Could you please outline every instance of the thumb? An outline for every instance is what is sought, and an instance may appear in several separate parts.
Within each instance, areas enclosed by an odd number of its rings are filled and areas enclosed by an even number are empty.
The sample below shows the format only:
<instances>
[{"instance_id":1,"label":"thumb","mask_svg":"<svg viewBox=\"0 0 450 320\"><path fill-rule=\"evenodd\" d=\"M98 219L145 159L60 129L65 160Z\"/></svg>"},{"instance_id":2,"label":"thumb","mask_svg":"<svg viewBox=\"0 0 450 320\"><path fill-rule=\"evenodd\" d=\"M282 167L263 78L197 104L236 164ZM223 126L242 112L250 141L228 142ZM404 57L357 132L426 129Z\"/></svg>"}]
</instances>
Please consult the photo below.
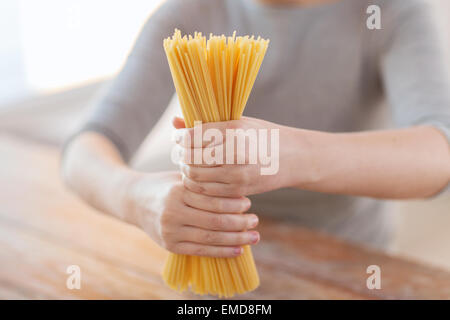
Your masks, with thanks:
<instances>
[{"instance_id":1,"label":"thumb","mask_svg":"<svg viewBox=\"0 0 450 320\"><path fill-rule=\"evenodd\" d=\"M182 118L178 117L174 117L172 121L173 126L177 129L181 129L186 127L185 124L184 120Z\"/></svg>"}]
</instances>

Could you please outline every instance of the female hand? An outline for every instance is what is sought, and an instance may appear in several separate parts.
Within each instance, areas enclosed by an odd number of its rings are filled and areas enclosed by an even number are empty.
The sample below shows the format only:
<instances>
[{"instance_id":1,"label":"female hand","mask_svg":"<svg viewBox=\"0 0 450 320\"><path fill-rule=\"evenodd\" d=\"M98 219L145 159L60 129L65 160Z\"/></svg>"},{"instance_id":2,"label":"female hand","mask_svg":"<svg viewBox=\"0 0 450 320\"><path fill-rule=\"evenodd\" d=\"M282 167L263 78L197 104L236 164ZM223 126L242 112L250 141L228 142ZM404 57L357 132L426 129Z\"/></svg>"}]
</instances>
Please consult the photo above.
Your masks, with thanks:
<instances>
[{"instance_id":1,"label":"female hand","mask_svg":"<svg viewBox=\"0 0 450 320\"><path fill-rule=\"evenodd\" d=\"M211 197L189 191L183 186L180 173L176 172L160 172L152 174L137 173L130 182L127 193L127 210L133 212L135 223L150 235L150 237L160 245L173 253L192 255L222 257L235 257L242 253L242 245L258 243L259 239L258 231L245 231L255 227L259 221L255 214L241 214L250 208L250 199L243 197L233 199L227 198Z\"/></svg>"},{"instance_id":2,"label":"female hand","mask_svg":"<svg viewBox=\"0 0 450 320\"><path fill-rule=\"evenodd\" d=\"M180 168L183 175L183 183L187 189L204 195L226 197L238 197L265 192L276 189L295 185L298 180L298 175L293 172L297 165L301 168L301 163L298 162L298 156L304 153L297 137L297 130L254 118L243 117L241 120L207 123L201 125L203 135L209 129L215 129L220 131L222 138L217 141L203 141L201 145L194 143L194 128L185 129L183 120L179 118L174 118L174 126L179 129L176 135L176 141L181 155ZM235 148L227 149L227 142L231 139L237 140L234 136L226 135L229 129L234 129L235 135L246 140L247 146L251 143L256 143L258 148L255 162L255 148L247 147L240 154L235 140ZM261 134L266 135L267 141L266 150L262 150L259 143L261 139ZM215 162L208 164L208 159L212 153L215 159L221 159L220 163ZM230 150L233 154L233 164L226 164ZM202 158L200 163L193 158L198 150ZM266 154L271 163L264 162L262 154ZM256 142L251 142L256 133ZM295 137L297 144L293 143ZM270 166L272 170L267 170Z\"/></svg>"}]
</instances>

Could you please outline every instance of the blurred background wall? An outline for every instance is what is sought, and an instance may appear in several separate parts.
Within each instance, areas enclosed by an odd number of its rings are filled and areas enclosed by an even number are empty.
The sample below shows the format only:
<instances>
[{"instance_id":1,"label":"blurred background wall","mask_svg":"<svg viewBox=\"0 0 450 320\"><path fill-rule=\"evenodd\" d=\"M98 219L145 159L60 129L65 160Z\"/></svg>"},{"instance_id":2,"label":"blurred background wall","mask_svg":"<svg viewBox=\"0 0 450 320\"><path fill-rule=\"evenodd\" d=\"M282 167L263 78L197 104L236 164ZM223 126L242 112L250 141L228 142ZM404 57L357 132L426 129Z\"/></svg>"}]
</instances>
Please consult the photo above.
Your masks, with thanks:
<instances>
[{"instance_id":1,"label":"blurred background wall","mask_svg":"<svg viewBox=\"0 0 450 320\"><path fill-rule=\"evenodd\" d=\"M1 0L0 6L0 131L49 144L60 145L89 106L92 100L107 82L121 67L131 47L140 28L150 13L160 4L161 0L42 0L38 1L26 0ZM433 200L397 202L398 209L395 218L398 222L398 230L393 252L450 269L450 196L443 196ZM450 0L428 0L436 5L442 32L442 40L450 50Z\"/></svg>"},{"instance_id":2,"label":"blurred background wall","mask_svg":"<svg viewBox=\"0 0 450 320\"><path fill-rule=\"evenodd\" d=\"M157 7L161 0L132 0L128 1L106 0L43 0L39 1L25 0L1 0L0 5L0 81L4 85L0 87L0 100L3 104L32 95L49 93L81 85L111 76L119 69L134 41L142 24L151 12Z\"/></svg>"}]
</instances>

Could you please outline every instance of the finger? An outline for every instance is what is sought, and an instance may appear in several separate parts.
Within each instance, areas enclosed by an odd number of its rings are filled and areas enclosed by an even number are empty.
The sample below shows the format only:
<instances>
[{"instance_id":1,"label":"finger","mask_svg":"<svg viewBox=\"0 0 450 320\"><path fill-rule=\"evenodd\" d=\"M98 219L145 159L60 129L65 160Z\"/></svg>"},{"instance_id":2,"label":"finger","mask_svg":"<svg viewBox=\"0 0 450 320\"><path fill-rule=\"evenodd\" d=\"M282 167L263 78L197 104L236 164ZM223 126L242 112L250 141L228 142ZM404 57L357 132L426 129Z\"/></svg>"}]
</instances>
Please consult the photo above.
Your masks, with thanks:
<instances>
[{"instance_id":1,"label":"finger","mask_svg":"<svg viewBox=\"0 0 450 320\"><path fill-rule=\"evenodd\" d=\"M231 145L231 147L226 143L208 145L203 147L197 147L193 148L187 147L182 143L175 139L179 148L179 152L182 156L181 158L183 162L193 165L207 166L228 165L240 164L238 165L258 164L258 151L256 147L248 148L244 145L239 146L239 147Z\"/></svg>"},{"instance_id":2,"label":"finger","mask_svg":"<svg viewBox=\"0 0 450 320\"><path fill-rule=\"evenodd\" d=\"M195 243L187 242L179 242L173 248L172 252L180 254L199 256L220 257L227 258L236 257L242 254L243 250L241 247L233 247L217 246L203 245Z\"/></svg>"},{"instance_id":3,"label":"finger","mask_svg":"<svg viewBox=\"0 0 450 320\"><path fill-rule=\"evenodd\" d=\"M191 179L183 174L182 179L184 186L189 190L193 192L216 197L225 197L238 198L244 196L250 195L247 189L244 185L236 184L232 184L212 182L198 182Z\"/></svg>"},{"instance_id":4,"label":"finger","mask_svg":"<svg viewBox=\"0 0 450 320\"><path fill-rule=\"evenodd\" d=\"M258 166L252 165L233 165L211 166L198 166L181 162L179 166L181 173L190 179L199 182L213 182L229 184L247 185L255 182L255 180L260 174Z\"/></svg>"},{"instance_id":5,"label":"finger","mask_svg":"<svg viewBox=\"0 0 450 320\"><path fill-rule=\"evenodd\" d=\"M172 121L173 126L177 129L186 128L185 123L184 119L183 119L179 117L174 117Z\"/></svg>"},{"instance_id":6,"label":"finger","mask_svg":"<svg viewBox=\"0 0 450 320\"><path fill-rule=\"evenodd\" d=\"M250 208L251 204L250 200L247 197L235 198L211 197L201 194L186 190L183 194L183 200L185 204L191 207L215 213L242 213L246 211Z\"/></svg>"},{"instance_id":7,"label":"finger","mask_svg":"<svg viewBox=\"0 0 450 320\"><path fill-rule=\"evenodd\" d=\"M179 158L181 163L188 164L193 166L206 167L214 167L223 165L227 159L224 156L223 149L222 145L218 145L213 148L205 147L207 148L192 148L194 149L184 147L179 144L175 144L175 151Z\"/></svg>"},{"instance_id":8,"label":"finger","mask_svg":"<svg viewBox=\"0 0 450 320\"><path fill-rule=\"evenodd\" d=\"M209 245L232 246L237 246L255 244L259 241L260 237L258 231L231 232L227 232L213 231L192 227L184 227L180 229L179 236L184 241L192 242L200 244Z\"/></svg>"},{"instance_id":9,"label":"finger","mask_svg":"<svg viewBox=\"0 0 450 320\"><path fill-rule=\"evenodd\" d=\"M196 227L208 230L229 232L238 231L242 231L248 229L252 229L256 227L259 221L258 217L254 214L240 214L218 213L209 212L189 207L185 207L188 208L180 218L178 222L183 225Z\"/></svg>"},{"instance_id":10,"label":"finger","mask_svg":"<svg viewBox=\"0 0 450 320\"><path fill-rule=\"evenodd\" d=\"M200 182L213 182L228 183L232 181L230 176L231 172L235 170L230 166L224 167L226 166L205 167L199 166L188 165L184 163L180 163L179 166L181 172L186 176L192 180Z\"/></svg>"}]
</instances>

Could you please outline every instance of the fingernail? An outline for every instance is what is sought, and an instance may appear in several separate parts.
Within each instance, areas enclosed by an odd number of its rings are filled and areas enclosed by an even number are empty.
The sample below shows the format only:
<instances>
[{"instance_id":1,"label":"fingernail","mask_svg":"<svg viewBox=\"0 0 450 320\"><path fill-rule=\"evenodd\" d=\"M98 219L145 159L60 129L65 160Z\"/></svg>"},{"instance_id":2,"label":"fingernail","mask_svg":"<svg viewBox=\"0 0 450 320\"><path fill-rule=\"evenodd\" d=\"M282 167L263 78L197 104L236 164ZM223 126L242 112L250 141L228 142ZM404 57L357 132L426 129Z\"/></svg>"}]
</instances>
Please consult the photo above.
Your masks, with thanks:
<instances>
[{"instance_id":1,"label":"fingernail","mask_svg":"<svg viewBox=\"0 0 450 320\"><path fill-rule=\"evenodd\" d=\"M252 232L250 237L252 245L253 244L257 244L255 243L259 242L260 236L259 238L259 233L255 232Z\"/></svg>"},{"instance_id":2,"label":"fingernail","mask_svg":"<svg viewBox=\"0 0 450 320\"><path fill-rule=\"evenodd\" d=\"M248 210L251 206L251 202L250 199L246 198L245 198L246 200L245 201L244 210Z\"/></svg>"},{"instance_id":3,"label":"fingernail","mask_svg":"<svg viewBox=\"0 0 450 320\"><path fill-rule=\"evenodd\" d=\"M259 220L258 219L256 216L254 216L250 218L249 221L249 228L253 228L257 226L255 225L257 225Z\"/></svg>"},{"instance_id":4,"label":"fingernail","mask_svg":"<svg viewBox=\"0 0 450 320\"><path fill-rule=\"evenodd\" d=\"M237 255L238 255L242 254L243 250L241 247L238 247L234 249L234 253Z\"/></svg>"}]
</instances>

